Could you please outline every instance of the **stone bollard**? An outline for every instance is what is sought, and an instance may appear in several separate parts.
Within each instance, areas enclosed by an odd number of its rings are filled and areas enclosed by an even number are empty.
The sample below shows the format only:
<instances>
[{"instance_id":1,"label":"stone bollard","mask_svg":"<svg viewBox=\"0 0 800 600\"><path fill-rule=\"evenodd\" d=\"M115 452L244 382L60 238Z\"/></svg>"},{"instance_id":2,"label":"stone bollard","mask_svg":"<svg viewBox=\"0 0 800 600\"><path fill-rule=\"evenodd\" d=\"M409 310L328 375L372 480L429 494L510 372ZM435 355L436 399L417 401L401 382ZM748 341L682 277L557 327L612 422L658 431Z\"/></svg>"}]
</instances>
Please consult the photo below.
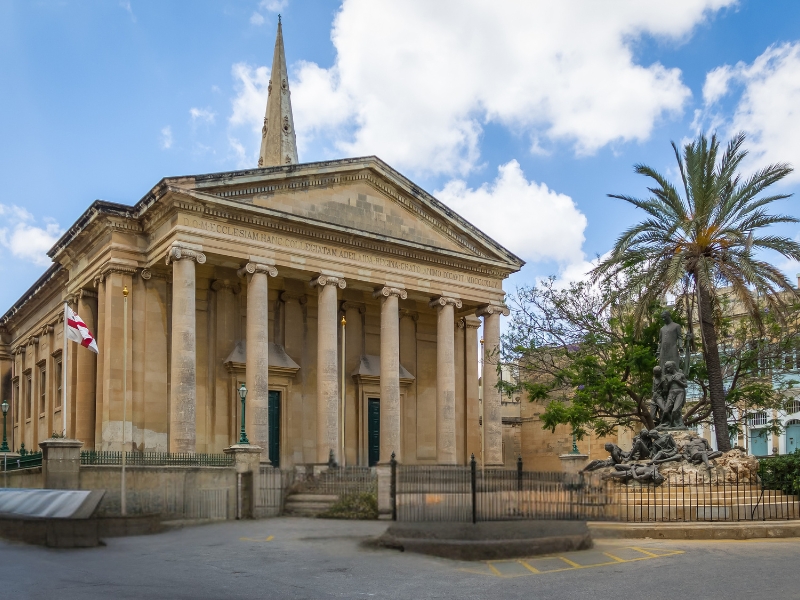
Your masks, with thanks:
<instances>
[{"instance_id":1,"label":"stone bollard","mask_svg":"<svg viewBox=\"0 0 800 600\"><path fill-rule=\"evenodd\" d=\"M559 459L561 460L562 472L569 474L576 474L584 468L588 463L588 455L584 454L577 454L570 453L559 455Z\"/></svg>"},{"instance_id":2,"label":"stone bollard","mask_svg":"<svg viewBox=\"0 0 800 600\"><path fill-rule=\"evenodd\" d=\"M246 444L237 444L223 450L224 454L233 454L237 479L237 498L236 519L249 519L255 517L255 486L260 466L262 447Z\"/></svg>"},{"instance_id":3,"label":"stone bollard","mask_svg":"<svg viewBox=\"0 0 800 600\"><path fill-rule=\"evenodd\" d=\"M39 443L42 453L42 465L43 487L47 489L59 489L76 490L80 489L80 451L83 445L82 441L72 439L56 438L51 438Z\"/></svg>"}]
</instances>

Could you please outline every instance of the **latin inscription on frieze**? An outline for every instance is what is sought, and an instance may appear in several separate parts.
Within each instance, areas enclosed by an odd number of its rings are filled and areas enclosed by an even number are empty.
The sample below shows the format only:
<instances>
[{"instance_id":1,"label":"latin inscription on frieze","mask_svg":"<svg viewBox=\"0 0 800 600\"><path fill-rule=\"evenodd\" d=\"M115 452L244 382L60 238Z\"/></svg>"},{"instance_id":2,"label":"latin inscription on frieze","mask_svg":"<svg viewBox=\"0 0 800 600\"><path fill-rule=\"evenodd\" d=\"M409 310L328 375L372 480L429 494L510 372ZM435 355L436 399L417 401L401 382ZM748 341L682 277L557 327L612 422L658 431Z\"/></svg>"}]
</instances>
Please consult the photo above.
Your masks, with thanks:
<instances>
[{"instance_id":1,"label":"latin inscription on frieze","mask_svg":"<svg viewBox=\"0 0 800 600\"><path fill-rule=\"evenodd\" d=\"M470 275L385 257L376 254L302 240L278 234L262 232L229 224L200 219L194 219L183 217L184 225L189 227L236 238L267 244L278 247L338 258L367 265L418 274L422 276L433 277L486 287L500 287L499 281L483 277Z\"/></svg>"}]
</instances>

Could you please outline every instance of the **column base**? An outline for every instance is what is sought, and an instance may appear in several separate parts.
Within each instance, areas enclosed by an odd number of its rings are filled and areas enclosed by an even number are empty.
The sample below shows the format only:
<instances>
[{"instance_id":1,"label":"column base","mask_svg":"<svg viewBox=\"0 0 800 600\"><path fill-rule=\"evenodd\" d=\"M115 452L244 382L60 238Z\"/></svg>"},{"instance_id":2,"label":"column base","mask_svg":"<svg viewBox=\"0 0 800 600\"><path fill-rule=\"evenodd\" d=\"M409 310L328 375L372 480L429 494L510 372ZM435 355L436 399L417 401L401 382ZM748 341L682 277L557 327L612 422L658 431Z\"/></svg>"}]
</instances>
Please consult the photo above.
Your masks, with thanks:
<instances>
[{"instance_id":1,"label":"column base","mask_svg":"<svg viewBox=\"0 0 800 600\"><path fill-rule=\"evenodd\" d=\"M562 469L563 473L576 474L586 466L589 457L585 454L573 454L564 454L558 456L561 461Z\"/></svg>"}]
</instances>

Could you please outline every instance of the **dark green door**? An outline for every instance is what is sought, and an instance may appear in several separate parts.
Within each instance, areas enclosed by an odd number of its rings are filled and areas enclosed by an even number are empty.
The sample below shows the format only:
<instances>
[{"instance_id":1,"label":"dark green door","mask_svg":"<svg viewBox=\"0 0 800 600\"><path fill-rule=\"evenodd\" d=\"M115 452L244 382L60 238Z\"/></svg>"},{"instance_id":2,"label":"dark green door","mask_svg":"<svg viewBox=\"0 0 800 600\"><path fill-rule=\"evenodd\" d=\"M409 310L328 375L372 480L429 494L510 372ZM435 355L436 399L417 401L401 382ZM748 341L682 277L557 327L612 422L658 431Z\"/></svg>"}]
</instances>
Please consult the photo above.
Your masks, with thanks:
<instances>
[{"instance_id":1,"label":"dark green door","mask_svg":"<svg viewBox=\"0 0 800 600\"><path fill-rule=\"evenodd\" d=\"M367 417L368 423L368 462L369 466L374 466L379 462L380 458L380 400L376 398L368 398L368 413Z\"/></svg>"},{"instance_id":2,"label":"dark green door","mask_svg":"<svg viewBox=\"0 0 800 600\"><path fill-rule=\"evenodd\" d=\"M268 418L269 440L269 458L273 467L280 467L280 392L276 391L269 391L268 402Z\"/></svg>"}]
</instances>

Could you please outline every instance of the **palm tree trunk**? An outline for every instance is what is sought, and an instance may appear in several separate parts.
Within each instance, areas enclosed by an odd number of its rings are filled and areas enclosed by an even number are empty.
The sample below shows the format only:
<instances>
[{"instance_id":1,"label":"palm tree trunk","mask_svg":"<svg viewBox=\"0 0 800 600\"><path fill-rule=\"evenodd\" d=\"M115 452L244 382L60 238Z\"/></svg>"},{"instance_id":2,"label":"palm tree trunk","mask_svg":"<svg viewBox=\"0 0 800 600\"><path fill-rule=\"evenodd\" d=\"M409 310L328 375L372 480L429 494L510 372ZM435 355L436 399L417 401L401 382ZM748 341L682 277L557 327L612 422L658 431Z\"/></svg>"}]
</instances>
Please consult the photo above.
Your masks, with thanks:
<instances>
[{"instance_id":1,"label":"palm tree trunk","mask_svg":"<svg viewBox=\"0 0 800 600\"><path fill-rule=\"evenodd\" d=\"M727 421L727 411L716 329L714 325L712 305L709 291L697 282L697 278L694 276L698 299L698 314L702 339L702 346L709 384L709 396L712 412L718 450L725 452L729 451L731 447Z\"/></svg>"}]
</instances>

